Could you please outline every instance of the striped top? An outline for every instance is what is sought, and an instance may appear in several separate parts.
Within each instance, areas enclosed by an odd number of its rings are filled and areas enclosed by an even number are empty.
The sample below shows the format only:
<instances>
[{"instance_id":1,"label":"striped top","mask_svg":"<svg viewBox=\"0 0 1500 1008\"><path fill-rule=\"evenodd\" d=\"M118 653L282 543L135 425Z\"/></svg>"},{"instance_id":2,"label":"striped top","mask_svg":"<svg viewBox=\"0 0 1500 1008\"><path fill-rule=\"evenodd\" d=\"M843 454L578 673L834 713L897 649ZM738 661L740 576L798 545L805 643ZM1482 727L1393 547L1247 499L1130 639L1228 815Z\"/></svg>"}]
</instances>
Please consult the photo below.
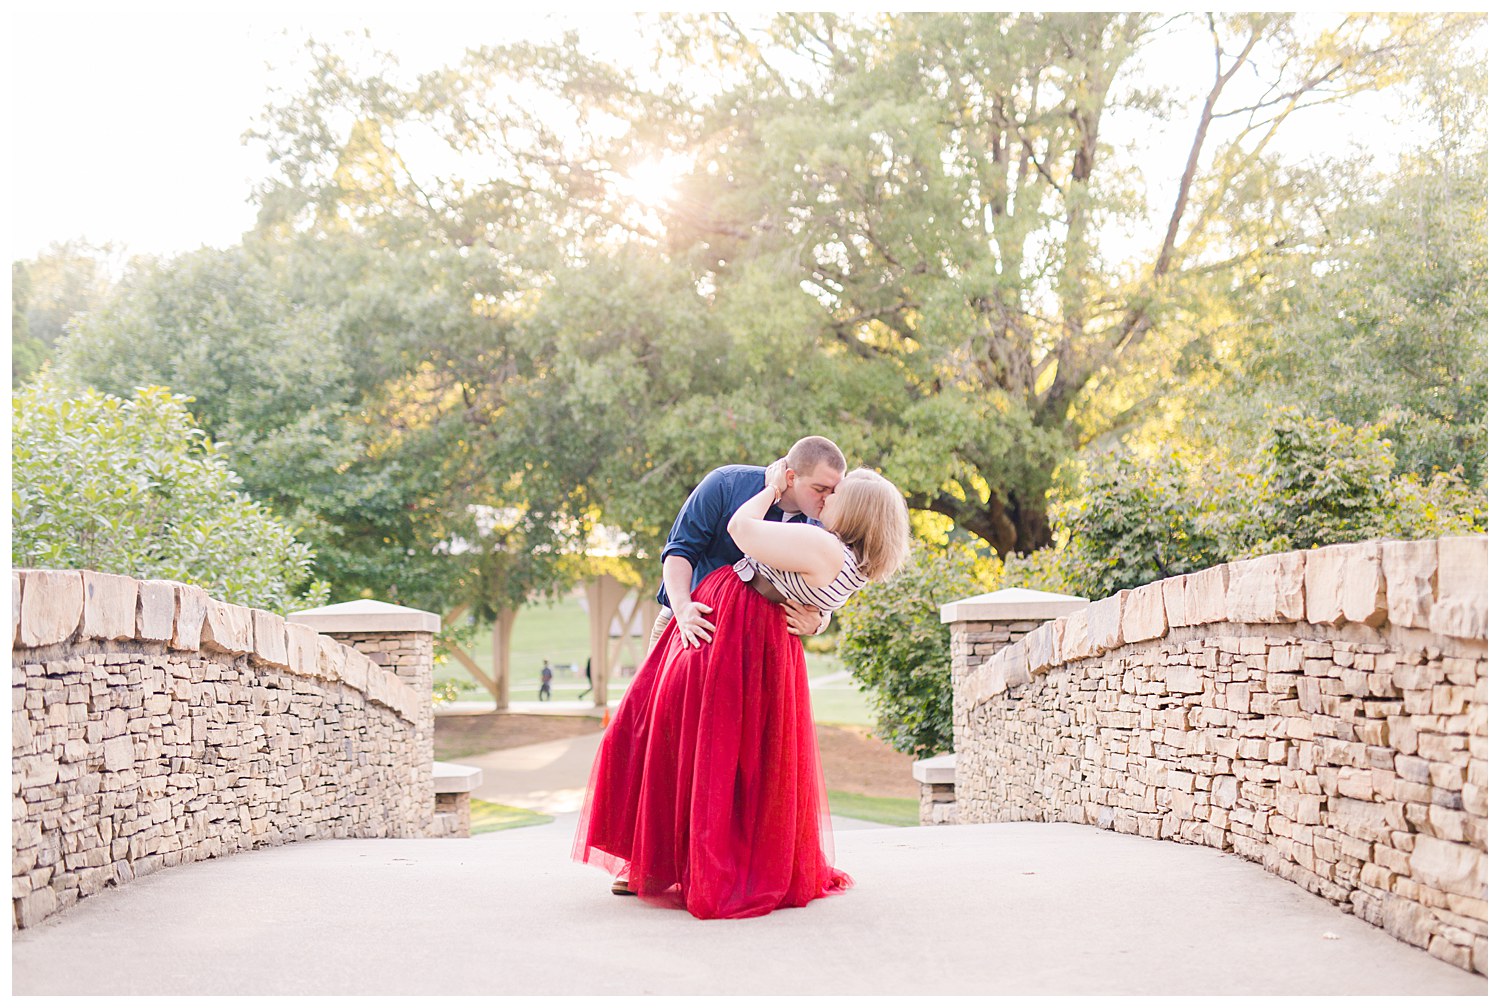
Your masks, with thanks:
<instances>
[{"instance_id":1,"label":"striped top","mask_svg":"<svg viewBox=\"0 0 1500 1008\"><path fill-rule=\"evenodd\" d=\"M764 564L748 556L736 563L734 569L742 581L749 582L757 569L764 574L783 596L828 613L843 606L853 594L869 582L859 571L857 560L848 545L843 545L844 561L838 576L828 586L817 588L808 585L801 573L781 570Z\"/></svg>"}]
</instances>

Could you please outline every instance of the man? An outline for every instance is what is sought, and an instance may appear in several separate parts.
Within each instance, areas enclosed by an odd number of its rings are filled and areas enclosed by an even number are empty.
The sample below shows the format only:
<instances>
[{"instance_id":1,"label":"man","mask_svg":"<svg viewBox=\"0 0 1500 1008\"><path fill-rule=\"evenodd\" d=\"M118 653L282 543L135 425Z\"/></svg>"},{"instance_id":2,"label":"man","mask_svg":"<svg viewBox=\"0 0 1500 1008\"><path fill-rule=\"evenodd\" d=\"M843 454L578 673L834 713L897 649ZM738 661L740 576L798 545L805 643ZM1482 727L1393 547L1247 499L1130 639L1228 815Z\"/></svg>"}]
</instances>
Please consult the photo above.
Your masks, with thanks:
<instances>
[{"instance_id":1,"label":"man","mask_svg":"<svg viewBox=\"0 0 1500 1008\"><path fill-rule=\"evenodd\" d=\"M679 512L662 553L663 582L656 598L663 607L652 629L648 646L648 654L674 615L684 644L694 648L711 640L714 630L708 606L691 600L691 591L715 569L738 562L744 555L729 536L726 525L736 510L765 486L765 466L729 465L714 470L696 487ZM812 436L800 439L787 454L787 488L778 505L772 505L765 517L771 520L815 522L826 499L842 479L847 465L841 450L828 438ZM783 604L789 633L806 636L823 632L829 617L813 607L787 602Z\"/></svg>"}]
</instances>

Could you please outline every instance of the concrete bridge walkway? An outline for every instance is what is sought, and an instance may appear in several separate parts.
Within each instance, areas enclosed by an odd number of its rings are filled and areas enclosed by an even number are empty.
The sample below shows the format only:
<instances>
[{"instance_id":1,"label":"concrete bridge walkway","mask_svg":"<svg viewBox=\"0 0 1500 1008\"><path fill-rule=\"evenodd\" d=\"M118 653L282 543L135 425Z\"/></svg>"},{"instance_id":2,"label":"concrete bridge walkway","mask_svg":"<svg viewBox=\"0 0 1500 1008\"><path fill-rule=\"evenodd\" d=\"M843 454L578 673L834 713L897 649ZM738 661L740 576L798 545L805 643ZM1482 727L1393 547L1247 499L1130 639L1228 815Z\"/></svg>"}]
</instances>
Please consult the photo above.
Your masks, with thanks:
<instances>
[{"instance_id":1,"label":"concrete bridge walkway","mask_svg":"<svg viewBox=\"0 0 1500 1008\"><path fill-rule=\"evenodd\" d=\"M597 735L465 759L486 769L480 797L557 813L554 823L458 840L352 840L297 843L171 869L89 898L46 924L13 936L13 993L166 995L499 994L1112 994L1179 995L1312 994L1446 995L1486 993L1486 979L1446 965L1232 855L1064 824L1013 824L895 829L836 822L837 863L855 877L855 889L803 908L745 921L705 921L609 894L606 874L568 861L581 786Z\"/></svg>"}]
</instances>

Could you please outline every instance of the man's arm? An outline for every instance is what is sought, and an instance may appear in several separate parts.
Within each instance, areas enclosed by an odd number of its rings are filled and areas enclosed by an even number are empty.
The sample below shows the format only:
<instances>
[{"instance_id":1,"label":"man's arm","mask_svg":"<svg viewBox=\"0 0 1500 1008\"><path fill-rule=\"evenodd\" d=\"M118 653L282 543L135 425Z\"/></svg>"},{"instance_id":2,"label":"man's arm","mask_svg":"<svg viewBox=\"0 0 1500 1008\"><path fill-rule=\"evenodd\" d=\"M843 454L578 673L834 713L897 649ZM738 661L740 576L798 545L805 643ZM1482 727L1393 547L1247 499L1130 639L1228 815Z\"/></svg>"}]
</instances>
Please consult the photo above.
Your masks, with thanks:
<instances>
[{"instance_id":1,"label":"man's arm","mask_svg":"<svg viewBox=\"0 0 1500 1008\"><path fill-rule=\"evenodd\" d=\"M702 615L712 608L691 600L691 590L695 565L711 548L717 529L728 517L724 514L726 491L725 474L720 470L713 470L695 487L676 517L662 552L664 602L672 609L683 643L691 648L710 641L714 628Z\"/></svg>"},{"instance_id":2,"label":"man's arm","mask_svg":"<svg viewBox=\"0 0 1500 1008\"><path fill-rule=\"evenodd\" d=\"M710 641L715 627L704 618L704 614L712 612L711 606L691 600L693 565L686 557L672 553L663 560L663 583L684 644L691 648Z\"/></svg>"}]
</instances>

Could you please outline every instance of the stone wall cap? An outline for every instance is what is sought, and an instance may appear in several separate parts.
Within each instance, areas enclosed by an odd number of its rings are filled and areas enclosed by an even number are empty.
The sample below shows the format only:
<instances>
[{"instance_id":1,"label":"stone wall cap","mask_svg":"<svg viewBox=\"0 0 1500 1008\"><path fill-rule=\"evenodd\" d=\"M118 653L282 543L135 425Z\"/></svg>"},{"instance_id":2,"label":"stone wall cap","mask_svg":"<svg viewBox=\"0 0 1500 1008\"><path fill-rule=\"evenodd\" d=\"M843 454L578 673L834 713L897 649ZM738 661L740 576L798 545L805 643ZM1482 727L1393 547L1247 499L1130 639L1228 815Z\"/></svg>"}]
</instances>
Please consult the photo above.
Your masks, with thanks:
<instances>
[{"instance_id":1,"label":"stone wall cap","mask_svg":"<svg viewBox=\"0 0 1500 1008\"><path fill-rule=\"evenodd\" d=\"M472 792L482 783L483 775L481 768L460 764L435 761L432 764L433 790L435 794L463 793Z\"/></svg>"},{"instance_id":2,"label":"stone wall cap","mask_svg":"<svg viewBox=\"0 0 1500 1008\"><path fill-rule=\"evenodd\" d=\"M956 777L956 754L944 754L913 761L913 777L919 782L925 784L954 784Z\"/></svg>"},{"instance_id":3,"label":"stone wall cap","mask_svg":"<svg viewBox=\"0 0 1500 1008\"><path fill-rule=\"evenodd\" d=\"M413 631L438 632L441 624L440 618L436 613L374 600L362 599L319 607L288 614L286 621L310 627L321 633L348 632Z\"/></svg>"},{"instance_id":4,"label":"stone wall cap","mask_svg":"<svg viewBox=\"0 0 1500 1008\"><path fill-rule=\"evenodd\" d=\"M1070 614L1088 604L1088 600L1082 597L1020 588L1009 588L947 603L940 608L940 621L945 624L959 621L1053 619Z\"/></svg>"}]
</instances>

